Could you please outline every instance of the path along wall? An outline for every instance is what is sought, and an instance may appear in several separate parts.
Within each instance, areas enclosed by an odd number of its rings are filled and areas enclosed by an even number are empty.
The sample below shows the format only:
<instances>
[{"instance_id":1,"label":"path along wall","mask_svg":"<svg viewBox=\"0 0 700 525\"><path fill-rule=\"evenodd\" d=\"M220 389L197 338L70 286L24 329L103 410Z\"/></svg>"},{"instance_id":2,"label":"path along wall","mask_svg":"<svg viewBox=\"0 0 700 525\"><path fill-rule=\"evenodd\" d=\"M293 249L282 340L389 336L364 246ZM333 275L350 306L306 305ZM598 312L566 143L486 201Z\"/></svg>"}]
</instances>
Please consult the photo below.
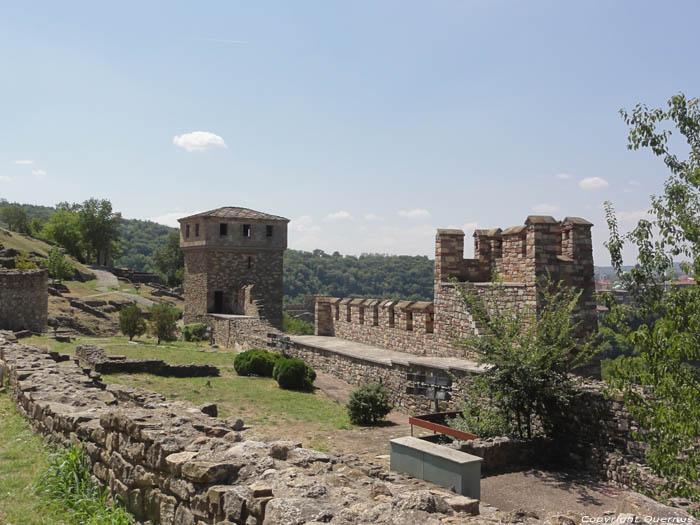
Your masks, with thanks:
<instances>
[{"instance_id":1,"label":"path along wall","mask_svg":"<svg viewBox=\"0 0 700 525\"><path fill-rule=\"evenodd\" d=\"M159 394L102 383L99 374L84 371L73 359L61 361L56 354L10 342L0 335L0 346L9 369L10 389L18 410L29 419L34 429L49 440L58 443L82 441L92 464L93 479L108 486L138 520L164 524L199 525L223 523L275 525L294 522L387 523L420 523L438 525L450 514L459 522L466 499L445 493L445 497L428 492L426 484L347 456L333 456L302 448L297 443L284 441L263 442L244 439L245 432L234 431L242 424L209 417L188 403L166 401Z\"/></svg>"},{"instance_id":2,"label":"path along wall","mask_svg":"<svg viewBox=\"0 0 700 525\"><path fill-rule=\"evenodd\" d=\"M22 330L30 330L34 332L41 332L46 331L48 310L48 272L44 270L24 270L18 271L0 269L0 329L17 331Z\"/></svg>"}]
</instances>

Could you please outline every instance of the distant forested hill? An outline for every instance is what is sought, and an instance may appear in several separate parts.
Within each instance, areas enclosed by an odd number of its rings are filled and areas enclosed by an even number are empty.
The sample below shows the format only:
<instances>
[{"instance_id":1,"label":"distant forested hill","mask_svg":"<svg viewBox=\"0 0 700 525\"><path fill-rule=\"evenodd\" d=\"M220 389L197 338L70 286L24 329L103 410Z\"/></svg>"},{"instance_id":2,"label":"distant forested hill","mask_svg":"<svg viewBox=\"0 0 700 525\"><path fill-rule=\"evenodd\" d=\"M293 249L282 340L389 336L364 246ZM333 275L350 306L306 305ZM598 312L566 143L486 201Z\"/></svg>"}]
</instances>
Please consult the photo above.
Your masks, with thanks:
<instances>
[{"instance_id":1,"label":"distant forested hill","mask_svg":"<svg viewBox=\"0 0 700 525\"><path fill-rule=\"evenodd\" d=\"M151 257L154 251L165 244L168 232L178 230L149 221L122 218L119 227L121 256L115 262L116 266L143 271L152 271L152 264ZM37 218L45 222L56 211L56 207L42 206L27 204L20 204L26 213L29 220ZM4 199L0 199L0 209L15 203L11 203Z\"/></svg>"},{"instance_id":2,"label":"distant forested hill","mask_svg":"<svg viewBox=\"0 0 700 525\"><path fill-rule=\"evenodd\" d=\"M358 256L343 256L336 251L332 256L320 250L310 252L287 250L285 254L284 277L285 302L299 302L306 294L325 294L337 297L369 297L382 299L433 300L433 261L426 256L399 256L372 254Z\"/></svg>"}]
</instances>

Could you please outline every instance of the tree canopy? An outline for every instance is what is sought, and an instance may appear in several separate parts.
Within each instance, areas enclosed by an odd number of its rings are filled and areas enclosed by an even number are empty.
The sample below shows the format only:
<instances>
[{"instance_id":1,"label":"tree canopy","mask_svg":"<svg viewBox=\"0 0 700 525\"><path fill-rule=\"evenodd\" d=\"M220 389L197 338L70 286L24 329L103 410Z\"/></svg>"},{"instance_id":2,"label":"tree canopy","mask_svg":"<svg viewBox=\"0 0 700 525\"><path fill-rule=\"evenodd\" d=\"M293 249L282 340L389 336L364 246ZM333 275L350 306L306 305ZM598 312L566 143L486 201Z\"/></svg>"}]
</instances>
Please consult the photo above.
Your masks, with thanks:
<instances>
[{"instance_id":1,"label":"tree canopy","mask_svg":"<svg viewBox=\"0 0 700 525\"><path fill-rule=\"evenodd\" d=\"M698 275L700 268L700 111L698 99L688 99L681 93L668 100L668 109L650 109L640 103L630 112L622 110L621 115L629 127L628 149L648 148L663 161L670 172L661 195L652 196L648 219L642 219L630 233L620 234L612 203L607 202L606 207L610 236L607 244L613 264L633 299L633 307L651 320L633 328L620 323L618 331L624 334L634 350L633 355L617 359L611 366L609 381L610 391L621 394L625 405L642 428L637 437L650 444L646 459L653 470L671 481L665 492L656 496L679 496L700 500L700 329L700 290L697 286L673 289L664 294L663 282L676 257L684 258L683 266ZM622 270L622 248L627 242L635 245L639 253L637 265L627 273ZM673 133L680 134L689 152L684 160L670 146L669 139ZM612 312L616 319L625 319L625 313Z\"/></svg>"}]
</instances>

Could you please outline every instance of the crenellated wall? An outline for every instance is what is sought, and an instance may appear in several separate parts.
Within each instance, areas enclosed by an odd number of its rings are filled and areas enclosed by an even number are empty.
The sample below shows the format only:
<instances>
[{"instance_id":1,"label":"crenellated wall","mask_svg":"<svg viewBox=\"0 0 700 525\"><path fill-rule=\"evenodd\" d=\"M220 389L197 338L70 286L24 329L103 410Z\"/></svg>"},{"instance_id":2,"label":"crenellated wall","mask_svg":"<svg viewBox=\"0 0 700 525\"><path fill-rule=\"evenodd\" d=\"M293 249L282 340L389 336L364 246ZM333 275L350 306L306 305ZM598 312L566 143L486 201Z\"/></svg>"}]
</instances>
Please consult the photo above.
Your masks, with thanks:
<instances>
[{"instance_id":1,"label":"crenellated wall","mask_svg":"<svg viewBox=\"0 0 700 525\"><path fill-rule=\"evenodd\" d=\"M591 224L583 219L567 217L562 222L546 216L529 216L524 225L504 229L476 230L474 234L474 259L464 259L464 234L463 230L439 229L436 236L434 301L416 303L408 301L380 301L376 299L344 299L318 296L316 307L316 335L328 335L418 355L457 357L471 357L470 353L457 345L455 340L481 332L461 299L461 292L468 290L482 297L491 312L525 309L535 311L538 307L538 287L547 276L555 282L560 280L582 292L576 314L582 322L582 331L591 332L597 327L591 235Z\"/></svg>"}]
</instances>

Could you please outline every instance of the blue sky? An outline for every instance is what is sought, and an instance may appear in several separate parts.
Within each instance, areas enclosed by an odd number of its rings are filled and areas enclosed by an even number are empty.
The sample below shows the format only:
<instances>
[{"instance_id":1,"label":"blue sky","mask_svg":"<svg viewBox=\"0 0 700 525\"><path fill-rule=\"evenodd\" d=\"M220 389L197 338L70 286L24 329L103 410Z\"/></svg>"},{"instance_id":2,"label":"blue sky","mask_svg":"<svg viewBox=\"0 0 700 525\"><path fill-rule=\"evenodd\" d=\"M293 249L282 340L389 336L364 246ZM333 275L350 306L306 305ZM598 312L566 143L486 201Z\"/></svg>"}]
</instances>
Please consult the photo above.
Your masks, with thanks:
<instances>
[{"instance_id":1,"label":"blue sky","mask_svg":"<svg viewBox=\"0 0 700 525\"><path fill-rule=\"evenodd\" d=\"M443 0L434 2L383 1L361 2L88 2L4 3L0 8L0 100L0 198L47 205L96 197L108 198L124 216L170 223L177 217L226 205L242 206L290 217L290 247L354 253L370 252L432 255L436 227L505 227L522 223L527 215L580 216L593 221L596 264L608 264L601 202L612 199L625 227L644 214L651 194L660 192L667 174L662 163L647 153L626 151L626 128L617 111L640 102L659 107L677 91L699 97L700 2L516 2Z\"/></svg>"}]
</instances>

